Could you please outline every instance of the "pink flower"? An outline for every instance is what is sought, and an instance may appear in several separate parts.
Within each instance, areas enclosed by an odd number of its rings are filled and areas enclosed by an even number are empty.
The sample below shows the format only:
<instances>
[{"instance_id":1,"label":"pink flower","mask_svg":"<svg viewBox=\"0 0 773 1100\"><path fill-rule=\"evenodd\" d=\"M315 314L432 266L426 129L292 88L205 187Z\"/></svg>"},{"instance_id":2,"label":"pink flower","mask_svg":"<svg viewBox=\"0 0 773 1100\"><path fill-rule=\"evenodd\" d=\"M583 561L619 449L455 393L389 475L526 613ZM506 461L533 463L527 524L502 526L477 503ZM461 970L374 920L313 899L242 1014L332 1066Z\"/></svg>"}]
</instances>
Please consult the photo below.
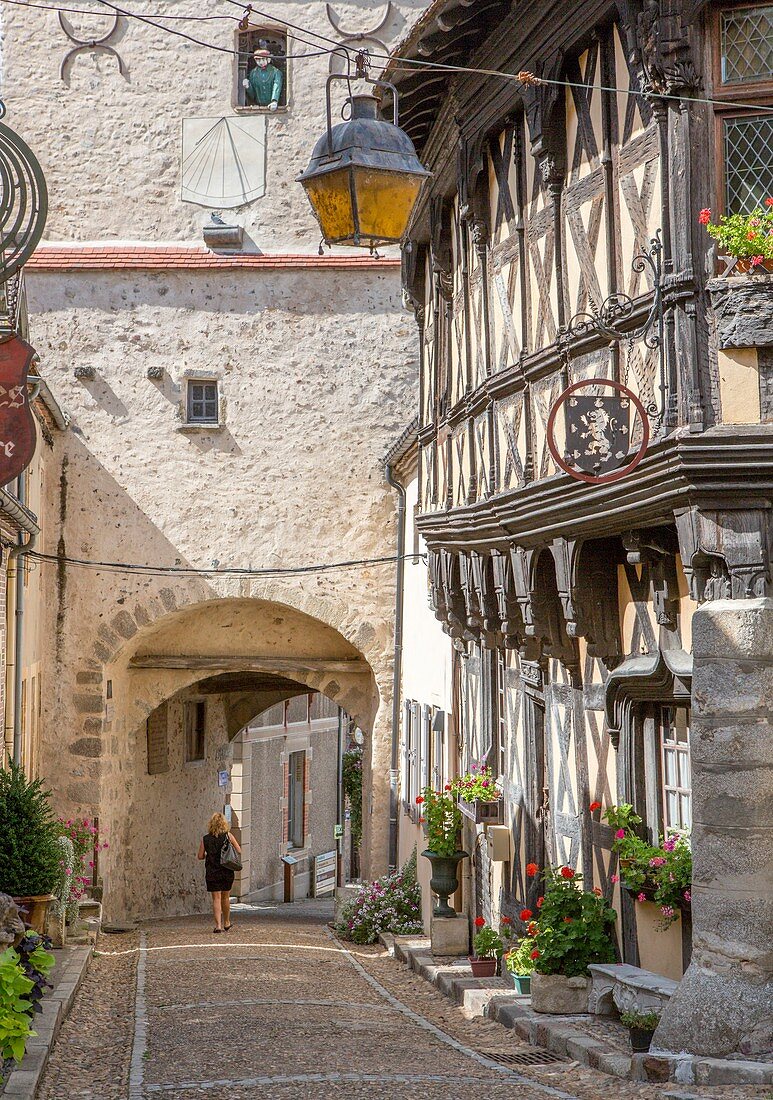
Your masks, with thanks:
<instances>
[{"instance_id":1,"label":"pink flower","mask_svg":"<svg viewBox=\"0 0 773 1100\"><path fill-rule=\"evenodd\" d=\"M649 862L649 866L654 867L658 867L663 865L666 863L666 859L663 857L653 857Z\"/></svg>"},{"instance_id":2,"label":"pink flower","mask_svg":"<svg viewBox=\"0 0 773 1100\"><path fill-rule=\"evenodd\" d=\"M711 212L709 208L705 208L700 211L698 218L699 223L705 225L709 223L711 218Z\"/></svg>"},{"instance_id":3,"label":"pink flower","mask_svg":"<svg viewBox=\"0 0 773 1100\"><path fill-rule=\"evenodd\" d=\"M685 901L690 902L691 900L691 893L689 890L685 890L683 896Z\"/></svg>"},{"instance_id":4,"label":"pink flower","mask_svg":"<svg viewBox=\"0 0 773 1100\"><path fill-rule=\"evenodd\" d=\"M642 892L640 892L637 896L637 901L641 903L642 902L646 901L646 895Z\"/></svg>"},{"instance_id":5,"label":"pink flower","mask_svg":"<svg viewBox=\"0 0 773 1100\"><path fill-rule=\"evenodd\" d=\"M620 876L617 874L613 874L610 876L611 882L617 884L620 880Z\"/></svg>"},{"instance_id":6,"label":"pink flower","mask_svg":"<svg viewBox=\"0 0 773 1100\"><path fill-rule=\"evenodd\" d=\"M94 866L94 861L89 861L88 866L91 868L95 867Z\"/></svg>"},{"instance_id":7,"label":"pink flower","mask_svg":"<svg viewBox=\"0 0 773 1100\"><path fill-rule=\"evenodd\" d=\"M664 850L669 852L673 852L676 846L676 841L674 838L670 838L664 842L663 846Z\"/></svg>"},{"instance_id":8,"label":"pink flower","mask_svg":"<svg viewBox=\"0 0 773 1100\"><path fill-rule=\"evenodd\" d=\"M764 257L761 255L757 255L750 258L752 259L750 261L751 266L757 266L762 264Z\"/></svg>"},{"instance_id":9,"label":"pink flower","mask_svg":"<svg viewBox=\"0 0 773 1100\"><path fill-rule=\"evenodd\" d=\"M672 919L674 916L674 909L670 906L665 905L661 907L661 912L664 918L668 919Z\"/></svg>"},{"instance_id":10,"label":"pink flower","mask_svg":"<svg viewBox=\"0 0 773 1100\"><path fill-rule=\"evenodd\" d=\"M625 830L621 828L616 831L615 836L617 839L621 839L625 838Z\"/></svg>"}]
</instances>

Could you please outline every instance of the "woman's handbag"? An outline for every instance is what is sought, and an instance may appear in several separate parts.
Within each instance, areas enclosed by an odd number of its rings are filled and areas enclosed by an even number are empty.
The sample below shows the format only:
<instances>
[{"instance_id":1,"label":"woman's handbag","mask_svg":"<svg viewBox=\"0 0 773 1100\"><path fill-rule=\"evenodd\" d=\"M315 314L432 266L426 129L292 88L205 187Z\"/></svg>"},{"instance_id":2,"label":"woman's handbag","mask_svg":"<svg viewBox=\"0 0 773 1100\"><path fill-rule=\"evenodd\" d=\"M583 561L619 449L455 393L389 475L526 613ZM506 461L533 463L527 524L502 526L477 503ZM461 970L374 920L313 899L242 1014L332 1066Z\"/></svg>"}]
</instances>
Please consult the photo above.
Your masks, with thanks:
<instances>
[{"instance_id":1,"label":"woman's handbag","mask_svg":"<svg viewBox=\"0 0 773 1100\"><path fill-rule=\"evenodd\" d=\"M221 866L234 872L242 870L242 862L241 857L237 852L230 839L227 833L221 849L220 858L220 862Z\"/></svg>"}]
</instances>

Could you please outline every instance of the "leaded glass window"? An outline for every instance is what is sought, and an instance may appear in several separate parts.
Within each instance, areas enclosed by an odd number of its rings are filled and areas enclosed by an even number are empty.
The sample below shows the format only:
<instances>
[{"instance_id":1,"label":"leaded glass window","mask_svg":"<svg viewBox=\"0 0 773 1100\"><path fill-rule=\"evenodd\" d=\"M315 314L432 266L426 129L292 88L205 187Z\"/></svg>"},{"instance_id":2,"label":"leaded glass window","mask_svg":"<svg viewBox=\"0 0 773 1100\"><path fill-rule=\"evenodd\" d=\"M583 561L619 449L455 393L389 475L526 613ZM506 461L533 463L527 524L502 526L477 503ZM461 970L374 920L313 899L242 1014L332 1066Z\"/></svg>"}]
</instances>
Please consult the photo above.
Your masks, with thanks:
<instances>
[{"instance_id":1,"label":"leaded glass window","mask_svg":"<svg viewBox=\"0 0 773 1100\"><path fill-rule=\"evenodd\" d=\"M773 194L773 113L762 115L725 118L723 123L726 190L725 200L727 213L748 213L763 205L765 198Z\"/></svg>"},{"instance_id":2,"label":"leaded glass window","mask_svg":"<svg viewBox=\"0 0 773 1100\"><path fill-rule=\"evenodd\" d=\"M724 10L721 16L721 79L724 84L745 83L770 80L773 72L773 4Z\"/></svg>"}]
</instances>

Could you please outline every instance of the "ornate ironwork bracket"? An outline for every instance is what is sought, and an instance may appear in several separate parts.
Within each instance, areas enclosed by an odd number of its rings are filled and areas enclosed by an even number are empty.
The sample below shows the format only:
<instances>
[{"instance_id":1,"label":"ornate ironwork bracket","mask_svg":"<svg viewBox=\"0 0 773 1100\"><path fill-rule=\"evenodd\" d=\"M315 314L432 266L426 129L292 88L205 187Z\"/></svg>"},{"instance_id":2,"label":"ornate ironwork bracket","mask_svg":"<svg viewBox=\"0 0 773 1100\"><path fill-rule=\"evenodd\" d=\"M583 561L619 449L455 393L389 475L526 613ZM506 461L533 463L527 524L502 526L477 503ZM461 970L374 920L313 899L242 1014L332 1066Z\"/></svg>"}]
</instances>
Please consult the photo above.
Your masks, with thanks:
<instances>
[{"instance_id":1,"label":"ornate ironwork bracket","mask_svg":"<svg viewBox=\"0 0 773 1100\"><path fill-rule=\"evenodd\" d=\"M632 271L638 274L649 273L653 286L652 302L646 317L638 327L632 329L629 324L636 312L637 304L635 299L624 293L611 294L598 306L591 304L589 310L576 313L569 321L560 339L567 368L571 359L570 346L574 341L598 335L613 343L626 343L630 346L642 340L647 348L659 351L661 380L663 368L664 321L662 266L663 246L661 238L661 230L657 230L646 247L634 256L631 265ZM648 415L661 421L664 412L653 403L647 406Z\"/></svg>"},{"instance_id":2,"label":"ornate ironwork bracket","mask_svg":"<svg viewBox=\"0 0 773 1100\"><path fill-rule=\"evenodd\" d=\"M59 11L58 15L61 28L69 40L75 43L74 47L67 52L61 63L59 75L60 80L64 80L66 68L69 61L79 52L86 49L91 50L102 49L114 56L117 61L120 75L125 75L125 67L122 59L115 48L107 43L117 30L119 22L119 13L115 12L113 23L109 30L101 37L90 39L81 39L75 36L64 19L62 11Z\"/></svg>"}]
</instances>

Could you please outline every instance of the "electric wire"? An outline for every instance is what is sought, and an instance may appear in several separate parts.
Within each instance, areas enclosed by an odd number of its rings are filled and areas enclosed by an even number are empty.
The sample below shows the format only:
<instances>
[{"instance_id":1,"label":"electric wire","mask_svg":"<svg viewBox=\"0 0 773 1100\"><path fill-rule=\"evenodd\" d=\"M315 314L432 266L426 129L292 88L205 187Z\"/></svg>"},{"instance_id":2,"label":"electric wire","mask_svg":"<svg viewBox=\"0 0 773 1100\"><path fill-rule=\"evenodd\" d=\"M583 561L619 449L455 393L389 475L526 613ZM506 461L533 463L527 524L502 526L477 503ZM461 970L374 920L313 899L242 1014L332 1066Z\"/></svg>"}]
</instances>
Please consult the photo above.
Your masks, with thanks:
<instances>
[{"instance_id":1,"label":"electric wire","mask_svg":"<svg viewBox=\"0 0 773 1100\"><path fill-rule=\"evenodd\" d=\"M493 77L522 84L549 85L587 91L593 89L606 93L638 97L648 100L657 99L679 102L690 102L722 107L727 106L726 101L709 97L689 96L607 85L591 85L581 82L539 77L523 73L515 74L497 70L407 58L392 59L392 55L366 51L368 58L386 62L396 60L390 72L408 73L420 71L458 73ZM281 56L295 60L340 53L349 61L354 50L349 46L311 29L280 18L237 0L225 0L247 15L254 15L294 31L296 35L287 35L288 39L309 46L318 47L321 41L331 48L319 48L310 53ZM94 1L127 18L133 18L166 33L175 35L194 44L233 56L251 56L251 51L238 51L196 38L176 29L154 22L154 19L188 19L202 21L230 19L240 22L235 16L187 16L145 15L122 8L108 0ZM74 14L100 14L88 9L67 8L24 0L0 0L0 3ZM734 101L735 108L763 113L773 113L773 105ZM299 35L311 36L315 42Z\"/></svg>"},{"instance_id":2,"label":"electric wire","mask_svg":"<svg viewBox=\"0 0 773 1100\"><path fill-rule=\"evenodd\" d=\"M200 568L189 566L144 565L140 563L110 562L49 554L36 550L31 550L25 555L28 560L42 563L87 568L108 572L118 572L143 576L209 576L268 577L316 575L342 569L395 563L400 559L394 555L371 558L356 559L291 567L277 567L254 569L250 567L222 567ZM427 555L402 554L402 560L419 557L424 559Z\"/></svg>"}]
</instances>

